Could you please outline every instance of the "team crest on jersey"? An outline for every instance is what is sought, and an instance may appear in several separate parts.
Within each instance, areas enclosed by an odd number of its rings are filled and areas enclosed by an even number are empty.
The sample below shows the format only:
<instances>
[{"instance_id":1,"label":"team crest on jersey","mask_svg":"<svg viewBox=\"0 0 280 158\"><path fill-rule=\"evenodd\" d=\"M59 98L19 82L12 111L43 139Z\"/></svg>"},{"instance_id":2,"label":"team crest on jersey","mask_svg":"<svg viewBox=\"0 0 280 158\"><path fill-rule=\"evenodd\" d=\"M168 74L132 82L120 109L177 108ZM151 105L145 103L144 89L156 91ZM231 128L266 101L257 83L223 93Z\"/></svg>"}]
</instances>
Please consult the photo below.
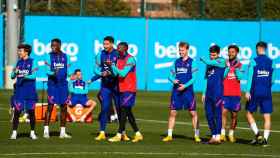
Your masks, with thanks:
<instances>
[{"instance_id":1,"label":"team crest on jersey","mask_svg":"<svg viewBox=\"0 0 280 158\"><path fill-rule=\"evenodd\" d=\"M208 70L207 73L208 78L209 77L213 75L215 72L215 70L213 68L212 70Z\"/></svg>"}]
</instances>

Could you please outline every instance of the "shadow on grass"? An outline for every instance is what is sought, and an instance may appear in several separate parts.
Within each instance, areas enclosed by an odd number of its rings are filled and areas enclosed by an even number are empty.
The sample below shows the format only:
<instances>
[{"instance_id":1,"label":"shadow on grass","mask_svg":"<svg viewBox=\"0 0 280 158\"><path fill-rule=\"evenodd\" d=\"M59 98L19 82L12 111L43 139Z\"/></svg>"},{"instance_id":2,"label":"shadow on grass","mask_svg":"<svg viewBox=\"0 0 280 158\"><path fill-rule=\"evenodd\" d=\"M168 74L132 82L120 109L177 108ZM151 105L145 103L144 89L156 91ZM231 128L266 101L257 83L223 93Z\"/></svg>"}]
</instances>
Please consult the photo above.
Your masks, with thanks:
<instances>
[{"instance_id":1,"label":"shadow on grass","mask_svg":"<svg viewBox=\"0 0 280 158\"><path fill-rule=\"evenodd\" d=\"M176 139L186 139L192 141L195 139L193 137L185 136L186 135L173 134L173 138ZM201 137L201 141L203 142L207 142L209 139L210 138ZM160 135L162 138L166 136L165 134L162 134Z\"/></svg>"},{"instance_id":2,"label":"shadow on grass","mask_svg":"<svg viewBox=\"0 0 280 158\"><path fill-rule=\"evenodd\" d=\"M106 137L110 138L116 135L116 133L106 133ZM90 135L94 137L97 137L99 133L100 132L91 132Z\"/></svg>"}]
</instances>

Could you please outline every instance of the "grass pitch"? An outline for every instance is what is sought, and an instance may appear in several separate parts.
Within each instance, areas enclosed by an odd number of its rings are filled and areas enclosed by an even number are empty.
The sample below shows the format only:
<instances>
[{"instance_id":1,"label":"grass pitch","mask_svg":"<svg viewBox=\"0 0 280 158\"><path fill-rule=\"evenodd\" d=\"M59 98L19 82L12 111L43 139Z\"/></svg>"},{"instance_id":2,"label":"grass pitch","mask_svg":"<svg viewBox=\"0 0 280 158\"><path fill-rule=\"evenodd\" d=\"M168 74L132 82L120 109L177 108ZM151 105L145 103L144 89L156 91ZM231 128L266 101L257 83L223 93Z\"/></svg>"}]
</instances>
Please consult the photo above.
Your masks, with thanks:
<instances>
[{"instance_id":1,"label":"grass pitch","mask_svg":"<svg viewBox=\"0 0 280 158\"><path fill-rule=\"evenodd\" d=\"M268 157L280 157L280 93L273 94L274 112L272 116L272 132L269 140L270 146L265 148L261 146L253 146L248 144L253 137L252 133L248 128L246 120L243 101L242 111L239 114L238 128L235 133L237 139L237 143L232 143L226 142L220 145L210 145L202 143L197 144L192 141L193 132L191 125L191 119L187 111L180 111L177 119L177 123L174 132L175 140L167 143L161 141L167 130L168 109L170 93L166 92L138 92L136 104L134 111L139 126L144 136L144 141L135 144L131 142L109 143L108 141L100 142L95 141L94 139L98 132L99 123L95 120L100 110L99 102L93 113L95 121L91 124L73 123L67 125L67 130L74 138L67 140L62 140L58 138L59 130L59 122L50 125L51 137L48 141L42 137L43 131L43 123L37 123L36 132L39 139L35 141L29 140L29 124L20 124L18 132L18 140L9 140L11 125L9 121L9 98L13 91L3 90L0 93L0 157L61 157L65 158L80 157L78 158L89 157L115 158L122 157L154 157L158 158L175 157ZM206 141L210 133L208 129L203 106L200 100L200 93L197 96L197 112L198 110L201 126L201 137ZM113 136L116 132L118 126L115 122L107 125L107 132L109 136ZM262 128L262 116L257 113L258 127ZM133 136L132 129L127 125L128 136ZM96 100L96 92L91 92L90 97Z\"/></svg>"}]
</instances>

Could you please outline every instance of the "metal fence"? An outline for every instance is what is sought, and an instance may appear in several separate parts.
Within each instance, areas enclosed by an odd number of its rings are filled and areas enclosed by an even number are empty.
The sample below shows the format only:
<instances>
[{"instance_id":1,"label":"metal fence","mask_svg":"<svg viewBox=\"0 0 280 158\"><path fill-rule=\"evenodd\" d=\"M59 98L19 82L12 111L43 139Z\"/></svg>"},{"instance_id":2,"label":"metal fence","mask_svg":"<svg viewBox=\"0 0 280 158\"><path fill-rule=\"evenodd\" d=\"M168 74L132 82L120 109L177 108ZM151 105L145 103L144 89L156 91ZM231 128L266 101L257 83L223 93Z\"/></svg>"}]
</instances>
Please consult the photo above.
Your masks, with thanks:
<instances>
[{"instance_id":1,"label":"metal fence","mask_svg":"<svg viewBox=\"0 0 280 158\"><path fill-rule=\"evenodd\" d=\"M82 16L114 16L137 17L166 18L178 18L201 19L226 19L249 20L259 20L261 19L276 20L280 19L280 0L19 0L20 8L24 9L24 13L31 15L59 15ZM0 11L5 12L5 0L0 0L1 6Z\"/></svg>"}]
</instances>

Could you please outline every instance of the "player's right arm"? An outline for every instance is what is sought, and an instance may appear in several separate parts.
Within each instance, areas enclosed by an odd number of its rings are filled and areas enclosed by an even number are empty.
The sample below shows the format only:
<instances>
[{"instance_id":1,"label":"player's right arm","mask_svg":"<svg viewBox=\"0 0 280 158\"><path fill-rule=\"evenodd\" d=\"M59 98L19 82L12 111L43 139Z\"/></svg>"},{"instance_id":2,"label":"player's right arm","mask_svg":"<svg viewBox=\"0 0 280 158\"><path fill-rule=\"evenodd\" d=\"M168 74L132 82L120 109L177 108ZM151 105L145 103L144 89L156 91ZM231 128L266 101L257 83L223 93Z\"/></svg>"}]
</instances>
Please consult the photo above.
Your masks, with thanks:
<instances>
[{"instance_id":1,"label":"player's right arm","mask_svg":"<svg viewBox=\"0 0 280 158\"><path fill-rule=\"evenodd\" d=\"M245 96L247 100L250 100L251 98L250 92L253 78L254 68L256 66L256 62L253 60L251 60L249 64L248 71L247 85L246 88L245 92L246 92Z\"/></svg>"},{"instance_id":2,"label":"player's right arm","mask_svg":"<svg viewBox=\"0 0 280 158\"><path fill-rule=\"evenodd\" d=\"M17 70L16 65L14 65L11 73L10 76L11 79L15 79L17 74L18 68Z\"/></svg>"},{"instance_id":3,"label":"player's right arm","mask_svg":"<svg viewBox=\"0 0 280 158\"><path fill-rule=\"evenodd\" d=\"M101 74L101 53L98 53L95 58L95 65L94 74L100 76L101 76L102 72Z\"/></svg>"},{"instance_id":4,"label":"player's right arm","mask_svg":"<svg viewBox=\"0 0 280 158\"><path fill-rule=\"evenodd\" d=\"M214 66L222 68L226 67L226 60L225 59L220 57L214 60L208 59L204 57L201 57L200 60L204 63L211 66Z\"/></svg>"},{"instance_id":5,"label":"player's right arm","mask_svg":"<svg viewBox=\"0 0 280 158\"><path fill-rule=\"evenodd\" d=\"M170 71L169 75L168 80L174 84L178 84L178 80L176 80L176 75L175 66L175 62L174 62L170 70Z\"/></svg>"}]
</instances>

